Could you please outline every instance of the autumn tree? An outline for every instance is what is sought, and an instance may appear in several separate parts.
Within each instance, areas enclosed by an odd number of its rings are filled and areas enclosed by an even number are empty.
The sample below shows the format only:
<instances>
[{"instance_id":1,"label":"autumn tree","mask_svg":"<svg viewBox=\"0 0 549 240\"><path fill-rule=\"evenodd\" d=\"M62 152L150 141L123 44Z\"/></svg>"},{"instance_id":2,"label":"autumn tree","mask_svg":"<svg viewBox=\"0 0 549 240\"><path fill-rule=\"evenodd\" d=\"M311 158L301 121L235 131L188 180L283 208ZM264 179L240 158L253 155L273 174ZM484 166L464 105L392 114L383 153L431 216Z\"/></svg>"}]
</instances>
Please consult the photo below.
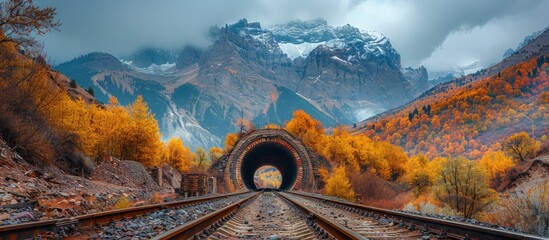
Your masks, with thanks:
<instances>
[{"instance_id":1,"label":"autumn tree","mask_svg":"<svg viewBox=\"0 0 549 240\"><path fill-rule=\"evenodd\" d=\"M351 137L345 129L341 128L336 128L331 135L325 137L322 143L321 154L331 162L341 165L353 170L359 170L359 163L357 159L354 154L355 150L351 144Z\"/></svg>"},{"instance_id":2,"label":"autumn tree","mask_svg":"<svg viewBox=\"0 0 549 240\"><path fill-rule=\"evenodd\" d=\"M247 119L242 118L238 118L236 123L237 129L238 127L239 134L243 134L251 132L251 131L255 130L255 127L253 123Z\"/></svg>"},{"instance_id":3,"label":"autumn tree","mask_svg":"<svg viewBox=\"0 0 549 240\"><path fill-rule=\"evenodd\" d=\"M405 182L409 185L413 192L416 198L427 191L430 186L432 186L434 179L431 178L427 171L427 165L429 161L424 155L420 155L409 158L405 166L406 171L406 175L404 177Z\"/></svg>"},{"instance_id":4,"label":"autumn tree","mask_svg":"<svg viewBox=\"0 0 549 240\"><path fill-rule=\"evenodd\" d=\"M514 160L522 162L531 157L532 157L536 150L536 144L534 140L532 140L526 132L520 132L509 137L505 143L505 150Z\"/></svg>"},{"instance_id":5,"label":"autumn tree","mask_svg":"<svg viewBox=\"0 0 549 240\"><path fill-rule=\"evenodd\" d=\"M50 161L58 157L62 159L68 148L56 147L70 142L74 147L77 138L53 130L51 124L53 107L58 105L59 101L58 96L65 94L53 81L53 77L48 74L48 69L36 62L21 55L13 43L0 43L0 133L9 146L21 156L32 162Z\"/></svg>"},{"instance_id":6,"label":"autumn tree","mask_svg":"<svg viewBox=\"0 0 549 240\"><path fill-rule=\"evenodd\" d=\"M183 142L181 138L173 137L168 142L166 148L167 148L166 163L172 166L182 172L188 172L190 168L191 162L193 161L194 157L191 151L188 147L185 147Z\"/></svg>"},{"instance_id":7,"label":"autumn tree","mask_svg":"<svg viewBox=\"0 0 549 240\"><path fill-rule=\"evenodd\" d=\"M497 194L494 190L490 189L486 183L485 173L473 162L463 157L451 158L444 164L439 176L438 182L436 187L435 194L440 202L448 206L457 212L463 217L467 218L471 218L480 213L497 200Z\"/></svg>"},{"instance_id":8,"label":"autumn tree","mask_svg":"<svg viewBox=\"0 0 549 240\"><path fill-rule=\"evenodd\" d=\"M490 151L485 153L477 165L486 172L487 179L492 187L496 188L502 184L503 180L507 173L514 165L514 163L512 159L504 154L504 152L500 151L496 151L494 152Z\"/></svg>"},{"instance_id":9,"label":"autumn tree","mask_svg":"<svg viewBox=\"0 0 549 240\"><path fill-rule=\"evenodd\" d=\"M404 174L404 166L408 158L406 154L401 147L392 145L387 142L376 142L376 147L380 152L381 158L382 156L382 161L385 161L387 165L389 175L386 174L384 178L387 180L395 180L399 177Z\"/></svg>"},{"instance_id":10,"label":"autumn tree","mask_svg":"<svg viewBox=\"0 0 549 240\"><path fill-rule=\"evenodd\" d=\"M224 151L225 153L229 153L232 150L239 138L237 134L232 133L228 133L226 136L226 138L224 144Z\"/></svg>"},{"instance_id":11,"label":"autumn tree","mask_svg":"<svg viewBox=\"0 0 549 240\"><path fill-rule=\"evenodd\" d=\"M159 150L161 145L159 129L157 121L154 116L148 108L147 105L142 96L138 96L135 102L129 107L129 111L132 118L132 123L128 148L123 153L123 158L139 161L145 165L150 166L158 165L159 161Z\"/></svg>"},{"instance_id":12,"label":"autumn tree","mask_svg":"<svg viewBox=\"0 0 549 240\"><path fill-rule=\"evenodd\" d=\"M203 171L209 167L211 163L208 160L207 154L205 150L200 147L196 147L195 152L194 160L193 164L196 170L199 171Z\"/></svg>"},{"instance_id":13,"label":"autumn tree","mask_svg":"<svg viewBox=\"0 0 549 240\"><path fill-rule=\"evenodd\" d=\"M447 160L446 158L438 157L434 158L433 160L429 161L425 155L420 154L416 156L409 158L405 165L405 174L403 177L404 182L408 184L412 190L416 198L426 193L429 193L431 188L436 182L443 165L444 165Z\"/></svg>"},{"instance_id":14,"label":"autumn tree","mask_svg":"<svg viewBox=\"0 0 549 240\"><path fill-rule=\"evenodd\" d=\"M56 13L54 8L50 7L40 8L34 5L32 0L8 0L0 4L0 28L2 32L0 35L0 43L11 42L15 43L23 47L28 47L34 45L36 41L33 36L42 35L53 29L57 30L61 24L59 21L54 19Z\"/></svg>"},{"instance_id":15,"label":"autumn tree","mask_svg":"<svg viewBox=\"0 0 549 240\"><path fill-rule=\"evenodd\" d=\"M290 121L285 124L285 130L301 140L305 144L310 147L318 151L320 150L320 144L324 135L324 128L319 120L311 118L306 112L302 110L298 110L293 112L293 117Z\"/></svg>"},{"instance_id":16,"label":"autumn tree","mask_svg":"<svg viewBox=\"0 0 549 240\"><path fill-rule=\"evenodd\" d=\"M212 147L211 149L210 147L209 153L208 153L210 161L212 164L218 160L223 156L223 149L222 149L218 147Z\"/></svg>"},{"instance_id":17,"label":"autumn tree","mask_svg":"<svg viewBox=\"0 0 549 240\"><path fill-rule=\"evenodd\" d=\"M95 144L92 156L99 161L106 156L111 156L119 158L123 158L124 154L130 147L131 142L130 140L132 128L132 118L127 108L121 106L116 98L110 96L109 103L103 108L92 108L92 113L94 116L94 120L89 126L94 129L96 142L91 144ZM88 145L91 141L86 139Z\"/></svg>"},{"instance_id":18,"label":"autumn tree","mask_svg":"<svg viewBox=\"0 0 549 240\"><path fill-rule=\"evenodd\" d=\"M326 184L324 190L325 194L336 197L342 198L350 201L354 201L354 192L351 185L348 177L346 171L345 167L341 166L334 169L332 173L326 180Z\"/></svg>"}]
</instances>

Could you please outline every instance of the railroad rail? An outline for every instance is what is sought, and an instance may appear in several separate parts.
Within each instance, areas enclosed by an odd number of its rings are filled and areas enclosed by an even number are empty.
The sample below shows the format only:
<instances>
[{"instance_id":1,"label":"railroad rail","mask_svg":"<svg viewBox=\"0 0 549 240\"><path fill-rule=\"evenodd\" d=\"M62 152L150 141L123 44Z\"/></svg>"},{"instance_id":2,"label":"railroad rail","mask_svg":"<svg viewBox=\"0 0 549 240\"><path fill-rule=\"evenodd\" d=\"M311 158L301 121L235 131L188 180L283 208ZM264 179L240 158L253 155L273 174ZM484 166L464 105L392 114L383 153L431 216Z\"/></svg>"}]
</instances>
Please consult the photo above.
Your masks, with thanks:
<instances>
[{"instance_id":1,"label":"railroad rail","mask_svg":"<svg viewBox=\"0 0 549 240\"><path fill-rule=\"evenodd\" d=\"M165 231L153 238L157 240L172 239L212 239L255 238L273 236L289 239L427 239L545 239L545 238L528 234L507 231L481 226L372 207L302 192L277 192L267 193L261 191L256 193L244 192L163 203L84 215L76 217L36 222L0 227L0 239L27 239L48 231L88 229L94 226L107 224L170 208L190 207L203 208L199 204L214 200L231 199L232 203L207 214L187 222Z\"/></svg>"},{"instance_id":2,"label":"railroad rail","mask_svg":"<svg viewBox=\"0 0 549 240\"><path fill-rule=\"evenodd\" d=\"M415 229L423 229L427 230L432 234L440 238L444 237L447 239L524 239L541 240L546 238L529 234L508 231L481 226L471 224L452 221L402 212L395 211L348 202L299 192L287 192L286 194L294 195L329 203L351 212L356 212L366 216L375 216L393 220L396 224L400 224Z\"/></svg>"},{"instance_id":3,"label":"railroad rail","mask_svg":"<svg viewBox=\"0 0 549 240\"><path fill-rule=\"evenodd\" d=\"M249 223L241 218L237 218L238 212L243 212L253 204L252 200L259 195L254 195L232 204L231 205L190 222L184 224L154 238L154 240L185 239L221 239L226 238L231 239L236 237L240 237L249 239L262 238L266 238L261 233L270 235L280 232L280 228L269 233L262 232L258 235L258 229L254 229L250 227ZM306 214L301 224L294 222L286 224L275 223L274 219L267 221L273 225L283 225L284 230L288 230L288 225L294 225L296 232L285 236L280 236L285 239L320 239L324 238L347 239L365 239L356 233L325 217L312 211L305 206L277 192L275 196L284 200L291 207L297 207L297 211L302 211ZM217 237L214 233L220 230L226 233L228 229L232 232L230 236ZM241 230L250 230L250 232L238 235ZM278 206L282 205L282 202L277 202ZM258 211L248 211L256 214ZM261 202L254 206L264 204ZM255 209L262 213L260 209Z\"/></svg>"},{"instance_id":4,"label":"railroad rail","mask_svg":"<svg viewBox=\"0 0 549 240\"><path fill-rule=\"evenodd\" d=\"M250 193L248 192L240 192L238 193L234 193L222 195L203 197L169 202L122 209L99 212L74 217L26 223L13 225L9 225L0 227L0 239L10 240L13 239L27 239L48 232L61 230L65 231L107 224L121 219L134 217L168 208L177 208L225 198Z\"/></svg>"},{"instance_id":5,"label":"railroad rail","mask_svg":"<svg viewBox=\"0 0 549 240\"><path fill-rule=\"evenodd\" d=\"M284 193L277 194L309 214L321 228L322 228L331 236L337 239L366 239L350 229L336 222L331 220L326 217L307 207L301 203L289 197Z\"/></svg>"},{"instance_id":6,"label":"railroad rail","mask_svg":"<svg viewBox=\"0 0 549 240\"><path fill-rule=\"evenodd\" d=\"M249 201L253 198L257 197L258 193L256 193L232 204L216 211L194 220L186 223L168 231L152 239L156 240L175 239L190 239L200 234L204 234L214 225L227 220L233 215L240 209L242 205Z\"/></svg>"}]
</instances>

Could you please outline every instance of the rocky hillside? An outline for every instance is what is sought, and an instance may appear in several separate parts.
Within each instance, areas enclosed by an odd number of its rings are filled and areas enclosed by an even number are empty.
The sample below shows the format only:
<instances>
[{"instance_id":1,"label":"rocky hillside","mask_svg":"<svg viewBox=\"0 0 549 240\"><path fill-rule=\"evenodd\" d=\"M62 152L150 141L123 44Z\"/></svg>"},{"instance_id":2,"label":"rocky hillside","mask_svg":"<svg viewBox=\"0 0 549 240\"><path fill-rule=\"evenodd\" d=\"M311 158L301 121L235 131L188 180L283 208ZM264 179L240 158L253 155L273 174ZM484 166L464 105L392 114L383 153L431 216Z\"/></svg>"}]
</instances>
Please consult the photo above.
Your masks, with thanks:
<instances>
[{"instance_id":1,"label":"rocky hillside","mask_svg":"<svg viewBox=\"0 0 549 240\"><path fill-rule=\"evenodd\" d=\"M143 95L161 124L161 129L165 137L180 136L191 146L210 146L219 144L221 139L227 132L234 131L236 119L241 118L252 120L259 126L269 123L281 124L290 119L293 110L304 109L313 117L322 121L325 126L332 127L338 124L351 124L381 112L401 105L423 92L429 87L426 68L402 68L399 54L391 45L389 39L379 33L363 31L350 25L335 27L329 26L325 20L293 21L286 24L264 28L257 22L251 23L243 19L236 23L220 28L212 45L205 49L187 46L176 54L172 51L144 49L127 58L118 58L106 53L92 53L57 66L56 69L74 79L85 88L94 87L98 99L105 101L111 96L115 96L124 104L130 103L139 95Z\"/></svg>"}]
</instances>

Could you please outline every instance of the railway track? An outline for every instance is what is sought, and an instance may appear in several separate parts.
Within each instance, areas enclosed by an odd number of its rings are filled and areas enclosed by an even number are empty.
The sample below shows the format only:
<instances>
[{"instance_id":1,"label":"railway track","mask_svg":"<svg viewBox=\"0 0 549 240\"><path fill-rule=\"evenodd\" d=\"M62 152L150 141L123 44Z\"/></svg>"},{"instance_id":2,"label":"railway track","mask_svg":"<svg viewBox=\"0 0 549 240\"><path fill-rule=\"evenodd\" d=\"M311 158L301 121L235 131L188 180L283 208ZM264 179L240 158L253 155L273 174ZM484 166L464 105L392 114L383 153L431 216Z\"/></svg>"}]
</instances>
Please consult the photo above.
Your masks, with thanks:
<instances>
[{"instance_id":1,"label":"railway track","mask_svg":"<svg viewBox=\"0 0 549 240\"><path fill-rule=\"evenodd\" d=\"M400 231L398 230L393 230L383 233L368 230L364 232L361 226L357 227L356 222L352 221L353 215L359 215L364 216L364 221L376 220L378 225L385 225L413 231L420 232L422 240L430 238L437 239L528 239L542 240L546 238L529 234L508 231L465 223L458 222L406 213L373 207L310 194L298 192L282 193L293 197L301 197L300 201L312 200L316 201L312 205L317 210L329 216L337 216L342 221L348 220L347 225L358 233L371 239L379 238L390 239L399 238L396 236L390 236L392 231ZM337 214L335 209L344 210L344 213ZM335 211L327 213L326 209L330 209ZM414 239L414 235L404 235Z\"/></svg>"},{"instance_id":2,"label":"railway track","mask_svg":"<svg viewBox=\"0 0 549 240\"><path fill-rule=\"evenodd\" d=\"M315 199L308 199L301 196L285 193L281 193L279 194L293 203L307 209L307 210L325 218L332 222L337 223L343 228L347 229L350 232L354 232L354 235L348 237L348 239L420 239L425 235L422 233L414 229L410 229L405 226L400 226L383 219L367 216L355 211L348 211ZM342 236L341 239L348 236ZM429 237L428 233L425 237Z\"/></svg>"},{"instance_id":3,"label":"railway track","mask_svg":"<svg viewBox=\"0 0 549 240\"><path fill-rule=\"evenodd\" d=\"M154 238L155 240L178 239L208 239L212 240L221 239L350 239L344 236L359 236L340 225L310 211L298 203L296 203L275 192L264 192L255 198L240 202L194 221L178 227Z\"/></svg>"},{"instance_id":4,"label":"railway track","mask_svg":"<svg viewBox=\"0 0 549 240\"><path fill-rule=\"evenodd\" d=\"M28 239L39 235L54 238L128 239L240 239L545 239L534 235L524 234L411 214L376 208L311 194L292 192L261 192L238 193L158 204L85 215L73 218L30 223L0 227L0 239ZM52 237L43 233L53 232L57 234ZM131 226L144 227L137 230Z\"/></svg>"},{"instance_id":5,"label":"railway track","mask_svg":"<svg viewBox=\"0 0 549 240\"><path fill-rule=\"evenodd\" d=\"M505 231L468 224L449 221L399 212L376 208L358 204L336 200L329 198L294 192L285 192L281 193L267 193L260 195L256 198L242 201L210 215L197 219L191 223L180 226L154 238L158 240L171 239L338 239L546 239L538 236Z\"/></svg>"},{"instance_id":6,"label":"railway track","mask_svg":"<svg viewBox=\"0 0 549 240\"><path fill-rule=\"evenodd\" d=\"M0 239L4 240L19 239L31 239L38 236L48 238L53 238L57 239L72 236L72 232L85 232L91 229L109 225L122 220L139 218L141 216L169 209L179 209L185 207L190 207L213 201L225 201L229 198L234 197L241 198L247 195L251 195L250 191L230 194L197 198L193 199L175 201L164 203L148 205L116 210L106 211L69 218L33 222L21 224L4 226L0 227Z\"/></svg>"},{"instance_id":7,"label":"railway track","mask_svg":"<svg viewBox=\"0 0 549 240\"><path fill-rule=\"evenodd\" d=\"M321 239L323 238L308 224L308 217L305 213L272 192L266 192L249 202L230 219L208 236L207 239L216 240L238 238L255 239L259 239L266 236L275 239Z\"/></svg>"}]
</instances>

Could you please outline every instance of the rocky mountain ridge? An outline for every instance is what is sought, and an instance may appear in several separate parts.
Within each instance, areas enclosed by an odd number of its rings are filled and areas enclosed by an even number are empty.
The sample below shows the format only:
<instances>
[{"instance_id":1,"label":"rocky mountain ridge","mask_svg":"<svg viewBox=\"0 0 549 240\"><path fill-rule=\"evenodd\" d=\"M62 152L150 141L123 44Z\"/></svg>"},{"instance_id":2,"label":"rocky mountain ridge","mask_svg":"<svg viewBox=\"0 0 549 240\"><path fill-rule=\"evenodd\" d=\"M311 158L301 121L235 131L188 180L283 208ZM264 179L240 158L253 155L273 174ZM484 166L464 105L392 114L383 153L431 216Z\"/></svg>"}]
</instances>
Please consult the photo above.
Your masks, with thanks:
<instances>
[{"instance_id":1,"label":"rocky mountain ridge","mask_svg":"<svg viewBox=\"0 0 549 240\"><path fill-rule=\"evenodd\" d=\"M325 20L293 21L286 24L262 28L260 23L243 20L220 28L214 43L205 50L187 45L176 57L172 51L144 49L129 57L122 59L103 53L93 53L56 66L57 70L74 79L82 86L94 88L98 99L106 102L109 96L116 96L122 104L128 104L139 95L143 95L160 123L164 137L179 136L189 145L207 147L220 144L226 133L234 131L236 119L243 118L251 120L259 126L269 123L281 124L290 119L293 111L302 108L329 128L340 124L351 124L388 109L402 105L428 88L429 84L426 68L422 67L415 69L401 67L399 54L391 45L389 39L379 33L363 31L350 25L335 27L329 26Z\"/></svg>"}]
</instances>

